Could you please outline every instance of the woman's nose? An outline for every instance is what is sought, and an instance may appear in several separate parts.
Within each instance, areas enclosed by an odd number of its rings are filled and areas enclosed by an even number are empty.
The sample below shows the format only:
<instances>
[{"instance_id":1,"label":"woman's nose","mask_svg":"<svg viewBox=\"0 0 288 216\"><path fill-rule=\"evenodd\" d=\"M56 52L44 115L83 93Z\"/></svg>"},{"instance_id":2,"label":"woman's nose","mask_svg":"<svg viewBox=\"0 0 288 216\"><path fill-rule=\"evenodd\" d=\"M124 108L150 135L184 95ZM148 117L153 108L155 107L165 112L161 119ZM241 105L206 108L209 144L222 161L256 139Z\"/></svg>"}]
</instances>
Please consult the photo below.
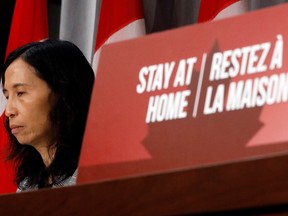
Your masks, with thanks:
<instances>
[{"instance_id":1,"label":"woman's nose","mask_svg":"<svg viewBox=\"0 0 288 216\"><path fill-rule=\"evenodd\" d=\"M17 110L13 100L9 98L8 100L7 98L7 105L6 103L5 113L6 117L11 118L15 116L17 112Z\"/></svg>"}]
</instances>

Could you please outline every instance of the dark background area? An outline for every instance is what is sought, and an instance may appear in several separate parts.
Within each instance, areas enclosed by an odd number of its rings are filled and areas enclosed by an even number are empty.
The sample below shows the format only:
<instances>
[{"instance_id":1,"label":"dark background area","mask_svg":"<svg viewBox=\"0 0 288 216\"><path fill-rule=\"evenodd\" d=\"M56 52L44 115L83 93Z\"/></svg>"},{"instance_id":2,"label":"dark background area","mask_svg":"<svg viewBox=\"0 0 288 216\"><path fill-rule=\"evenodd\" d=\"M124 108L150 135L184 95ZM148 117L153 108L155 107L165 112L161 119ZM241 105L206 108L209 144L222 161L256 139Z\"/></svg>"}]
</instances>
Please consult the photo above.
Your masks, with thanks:
<instances>
[{"instance_id":1,"label":"dark background area","mask_svg":"<svg viewBox=\"0 0 288 216\"><path fill-rule=\"evenodd\" d=\"M47 0L48 12L48 17L49 33L49 37L52 38L59 38L60 21L61 5L61 0Z\"/></svg>"}]
</instances>

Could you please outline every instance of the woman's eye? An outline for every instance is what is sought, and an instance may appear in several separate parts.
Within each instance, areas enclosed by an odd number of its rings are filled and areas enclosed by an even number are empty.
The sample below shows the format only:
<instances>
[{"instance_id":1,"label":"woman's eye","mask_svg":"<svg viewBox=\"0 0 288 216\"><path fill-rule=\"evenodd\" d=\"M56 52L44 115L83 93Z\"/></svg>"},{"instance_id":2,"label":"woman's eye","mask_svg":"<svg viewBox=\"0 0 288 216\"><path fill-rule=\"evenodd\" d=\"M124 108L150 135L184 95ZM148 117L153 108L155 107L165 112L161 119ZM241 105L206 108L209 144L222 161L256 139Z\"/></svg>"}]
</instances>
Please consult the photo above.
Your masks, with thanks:
<instances>
[{"instance_id":1,"label":"woman's eye","mask_svg":"<svg viewBox=\"0 0 288 216\"><path fill-rule=\"evenodd\" d=\"M25 93L23 92L19 92L18 91L17 96L21 96Z\"/></svg>"}]
</instances>

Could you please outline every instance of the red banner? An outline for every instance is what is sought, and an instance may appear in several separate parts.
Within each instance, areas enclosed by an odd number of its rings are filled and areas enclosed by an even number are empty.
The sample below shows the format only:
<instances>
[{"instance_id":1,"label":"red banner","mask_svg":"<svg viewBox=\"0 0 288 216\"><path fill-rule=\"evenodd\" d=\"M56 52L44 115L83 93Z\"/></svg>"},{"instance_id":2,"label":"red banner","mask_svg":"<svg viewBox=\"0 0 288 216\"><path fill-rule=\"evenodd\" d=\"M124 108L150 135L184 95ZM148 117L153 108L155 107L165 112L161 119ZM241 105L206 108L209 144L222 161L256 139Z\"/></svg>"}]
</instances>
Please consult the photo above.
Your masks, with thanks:
<instances>
[{"instance_id":1,"label":"red banner","mask_svg":"<svg viewBox=\"0 0 288 216\"><path fill-rule=\"evenodd\" d=\"M250 13L238 17L181 28L128 41L104 46L94 88L80 162L78 182L83 182L137 175L141 175L204 166L208 166L242 160L249 160L281 154L288 153L288 129L286 115L288 96L288 62L286 57L288 49L288 31L286 27L288 4Z\"/></svg>"}]
</instances>

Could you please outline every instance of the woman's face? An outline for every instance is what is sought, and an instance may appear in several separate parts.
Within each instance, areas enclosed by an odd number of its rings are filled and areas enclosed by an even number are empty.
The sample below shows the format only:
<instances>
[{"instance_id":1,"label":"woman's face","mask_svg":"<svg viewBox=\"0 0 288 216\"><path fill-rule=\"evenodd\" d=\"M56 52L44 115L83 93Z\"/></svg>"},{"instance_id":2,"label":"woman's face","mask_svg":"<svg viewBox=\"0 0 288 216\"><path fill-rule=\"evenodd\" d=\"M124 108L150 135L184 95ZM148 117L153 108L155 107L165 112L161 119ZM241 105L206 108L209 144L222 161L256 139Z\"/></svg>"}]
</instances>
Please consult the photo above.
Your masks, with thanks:
<instances>
[{"instance_id":1,"label":"woman's face","mask_svg":"<svg viewBox=\"0 0 288 216\"><path fill-rule=\"evenodd\" d=\"M19 58L18 58L8 67L5 73L5 82L3 92L7 99L7 105L5 110L5 114L9 119L9 123L12 134L15 136L19 143L33 146L38 150L49 145L52 137L52 128L49 115L51 108L51 94L52 92L46 82L38 77L34 68Z\"/></svg>"}]
</instances>

